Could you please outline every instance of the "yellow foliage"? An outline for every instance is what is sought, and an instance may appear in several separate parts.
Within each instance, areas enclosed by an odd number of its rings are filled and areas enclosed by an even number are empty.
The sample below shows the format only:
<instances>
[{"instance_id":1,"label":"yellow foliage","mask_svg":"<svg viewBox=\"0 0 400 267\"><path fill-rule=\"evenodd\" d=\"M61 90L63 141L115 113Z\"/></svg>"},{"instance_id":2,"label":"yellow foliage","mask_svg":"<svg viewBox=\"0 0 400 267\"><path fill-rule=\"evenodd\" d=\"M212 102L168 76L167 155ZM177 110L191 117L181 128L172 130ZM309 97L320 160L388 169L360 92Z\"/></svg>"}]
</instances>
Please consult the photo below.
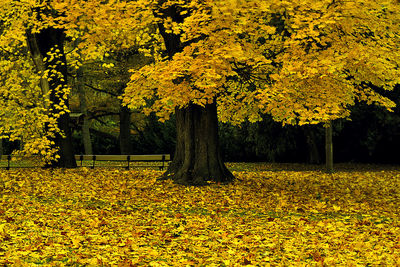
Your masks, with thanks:
<instances>
[{"instance_id":1,"label":"yellow foliage","mask_svg":"<svg viewBox=\"0 0 400 267\"><path fill-rule=\"evenodd\" d=\"M267 113L271 113L276 120L291 124L301 124L325 122L349 116L348 108L354 104L356 100L364 101L369 104L378 104L390 110L395 106L394 102L376 93L372 88L377 87L389 90L400 83L400 71L398 63L400 59L400 28L399 3L395 1L336 1L317 1L281 1L278 9L285 12L285 29L287 33L283 43L283 52L277 56L276 60L282 67L270 76L273 80L272 86L266 86L260 90L259 98Z\"/></svg>"},{"instance_id":2,"label":"yellow foliage","mask_svg":"<svg viewBox=\"0 0 400 267\"><path fill-rule=\"evenodd\" d=\"M130 108L140 108L147 105L149 99L156 100L153 105L144 109L145 112L155 111L161 118L165 119L178 108L182 108L191 103L203 106L216 100L219 104L220 118L225 121L240 122L249 117L253 121L258 120L259 109L257 105L252 105L255 101L252 87L263 83L249 77L243 78L243 71L259 72L261 77L272 61L261 55L262 50L257 42L258 38L266 35L275 33L275 27L263 23L271 15L263 12L268 11L268 6L257 1L182 1L182 3L170 2L163 3L163 9L156 5L149 5L153 13L158 14L168 7L172 9L179 7L184 18L181 22L174 21L170 16L154 18L163 23L166 33L174 33L180 37L180 43L189 43L170 58L161 57L153 64L134 72L125 92L124 101ZM252 106L252 108L246 108L239 112L239 107ZM168 42L161 38L157 38L161 42ZM266 44L263 49L270 46Z\"/></svg>"},{"instance_id":3,"label":"yellow foliage","mask_svg":"<svg viewBox=\"0 0 400 267\"><path fill-rule=\"evenodd\" d=\"M70 90L66 83L66 79L56 66L63 66L61 49L53 46L46 55L39 59L35 55L31 55L27 46L27 32L36 33L49 26L43 21L38 18L32 10L38 8L46 9L42 4L36 1L25 1L21 2L9 1L1 1L0 6L0 20L2 21L0 39L0 136L11 141L19 140L23 143L23 147L19 154L41 156L44 161L48 162L59 158L53 139L57 134L61 134L57 124L57 118L69 111L66 102ZM57 80L61 83L50 90L48 84ZM42 61L43 69L37 65L38 60ZM54 104L54 98L58 98Z\"/></svg>"},{"instance_id":4,"label":"yellow foliage","mask_svg":"<svg viewBox=\"0 0 400 267\"><path fill-rule=\"evenodd\" d=\"M83 264L91 266L105 265L192 266L250 265L255 266L268 266L367 265L396 266L400 258L400 227L398 203L400 195L398 184L400 172L393 170L377 171L356 169L329 174L305 169L296 171L290 170L281 165L255 164L229 164L238 180L229 185L211 184L205 187L186 187L174 184L170 181L156 181L163 172L150 170L70 169L65 170L18 169L0 171L0 264L26 266L41 264L56 266Z\"/></svg>"},{"instance_id":5,"label":"yellow foliage","mask_svg":"<svg viewBox=\"0 0 400 267\"><path fill-rule=\"evenodd\" d=\"M374 1L279 1L270 1L198 1L164 2L162 6L148 4L148 9L159 16L149 20L150 25L155 20L163 24L166 33L174 33L179 40L178 45L188 42L169 57L159 57L154 64L144 67L133 74L124 96L124 102L132 108L143 108L148 113L154 111L164 120L178 108L182 108L191 102L202 106L213 101L218 101L220 120L239 123L246 119L258 121L262 112L270 113L275 120L291 124L315 124L349 116L349 108L358 100L383 106L390 110L395 106L393 102L372 90L373 86L391 90L400 80L400 71L398 65L400 61L400 27L399 4L395 1L378 2ZM183 21L176 21L169 15L162 12L168 8L173 9L178 7ZM161 43L169 41L158 38ZM147 107L150 98L153 104Z\"/></svg>"},{"instance_id":6,"label":"yellow foliage","mask_svg":"<svg viewBox=\"0 0 400 267\"><path fill-rule=\"evenodd\" d=\"M60 47L55 47L41 60L50 66L44 70L35 69L26 42L26 31L36 34L47 28L62 29L74 49L68 55L68 66L78 68L85 62L105 58L115 51L127 49L136 50L151 58L153 63L133 71L122 101L132 109L141 109L148 114L154 111L163 121L177 109L192 103L202 106L217 101L220 120L238 124L247 119L253 122L260 120L260 113L270 113L275 120L290 124L315 124L349 116L349 107L360 101L393 109L395 104L375 91L374 88L391 89L400 82L400 4L394 0L381 1L369 0L342 1L322 0L299 1L217 0L190 0L170 1L152 0L122 1L74 0L25 1L1 0L0 5L0 135L13 140L23 140L26 154L42 154L47 161L55 158L55 151L50 141L58 132L57 119L68 111L66 103L69 93L68 86L56 87L53 92L62 96L60 103L51 103L48 92L43 88L43 83L59 80L65 84L66 80L54 67L62 64ZM169 45L167 34L176 42L173 53L166 51ZM112 63L104 63L103 68L113 68Z\"/></svg>"}]
</instances>

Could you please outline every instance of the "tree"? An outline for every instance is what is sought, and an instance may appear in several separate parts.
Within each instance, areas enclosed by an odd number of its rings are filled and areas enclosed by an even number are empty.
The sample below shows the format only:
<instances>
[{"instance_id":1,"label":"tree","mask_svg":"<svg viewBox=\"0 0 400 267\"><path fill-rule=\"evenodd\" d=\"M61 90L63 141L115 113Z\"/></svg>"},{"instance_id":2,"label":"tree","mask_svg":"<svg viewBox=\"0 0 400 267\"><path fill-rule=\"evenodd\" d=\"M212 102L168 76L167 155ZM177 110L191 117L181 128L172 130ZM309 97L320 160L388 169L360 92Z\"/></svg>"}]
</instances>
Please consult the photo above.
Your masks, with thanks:
<instances>
[{"instance_id":1,"label":"tree","mask_svg":"<svg viewBox=\"0 0 400 267\"><path fill-rule=\"evenodd\" d=\"M41 79L41 85L44 96L48 95L48 102L49 100L48 111L52 114L57 114L56 119L56 129L49 139L58 150L59 159L52 159L50 163L51 167L68 167L66 168L76 167L76 162L72 148L72 144L69 114L64 110L68 110L68 97L69 89L67 83L67 73L66 60L64 52L64 42L65 34L62 29L58 29L51 27L42 29L37 33L31 33L28 28L27 36L29 49L38 72L47 73L47 77ZM45 123L45 130L49 130L51 126ZM54 55L48 58L50 54Z\"/></svg>"},{"instance_id":2,"label":"tree","mask_svg":"<svg viewBox=\"0 0 400 267\"><path fill-rule=\"evenodd\" d=\"M260 99L267 112L272 114L275 120L291 124L312 124L323 123L326 128L326 150L327 170L332 171L333 162L332 151L332 135L331 122L336 119L348 117L350 113L349 107L360 101L364 101L369 104L377 104L390 110L396 105L392 101L378 93L377 88L391 90L395 85L400 83L400 70L399 66L400 58L400 9L398 1L385 1L384 3L375 1L282 1L279 6L281 16L285 23L285 29L288 34L284 41L284 51L276 57L275 62L280 66L275 74L271 75L273 82L271 87L266 90L260 90Z\"/></svg>"},{"instance_id":3,"label":"tree","mask_svg":"<svg viewBox=\"0 0 400 267\"><path fill-rule=\"evenodd\" d=\"M172 113L176 114L177 143L174 158L165 175L180 184L202 185L210 181L219 182L229 182L235 179L223 163L218 142L218 108L222 119L239 122L248 117L253 120L258 119L257 106L253 106L254 92L257 85L268 70L270 61L261 54L260 47L266 44L257 43L260 34L274 33L275 28L266 24L264 18L260 16L267 7L262 3L255 1L148 1L148 7L154 16L149 22L158 26L157 32L162 38L162 45L165 50L164 57L155 57L156 62L133 73L131 80L125 91L124 102L131 108L144 107L144 112L148 114L154 112L164 120Z\"/></svg>"},{"instance_id":4,"label":"tree","mask_svg":"<svg viewBox=\"0 0 400 267\"><path fill-rule=\"evenodd\" d=\"M83 2L79 1L54 1L54 8L65 15L57 22L67 29L66 33L71 39L74 47L69 54L70 66L77 69L76 74L83 65L85 71L84 75L91 76L86 79L85 88L99 93L102 98L108 97L108 110L91 108L88 118L94 118L98 120L102 117L119 116L119 145L121 154L128 154L132 153L131 124L132 111L121 103L120 97L130 77L129 69L135 69L152 59L146 46L147 43L152 42L151 30L145 23L142 27L144 12L140 12L141 2L125 1L117 1L101 2L92 0ZM137 32L141 32L141 40L137 39ZM144 34L148 35L144 39ZM141 51L137 50L142 47Z\"/></svg>"},{"instance_id":5,"label":"tree","mask_svg":"<svg viewBox=\"0 0 400 267\"><path fill-rule=\"evenodd\" d=\"M399 4L394 1L379 3L375 1L274 1L270 3L257 3L253 1L216 1L212 2L182 1L178 3L159 1L150 1L149 7L153 10L160 34L163 38L167 57L134 73L125 95L125 102L133 108L147 105L144 111L148 113L154 111L162 117L175 111L177 119L177 145L176 156L166 175L181 183L200 184L209 179L217 181L228 181L233 179L220 163L219 155L211 156L207 148L213 147L218 143L213 141L212 132L216 128L211 121L216 121L214 110L217 104L220 109L220 117L224 120L233 113L232 121L248 117L252 120L258 119L258 107L264 112L272 114L275 120L291 124L311 124L324 123L327 127L332 120L349 116L349 108L357 101L364 101L384 106L391 110L395 104L375 91L372 85L390 90L399 80L399 38ZM210 168L210 157L214 165ZM211 130L206 133L204 127Z\"/></svg>"},{"instance_id":6,"label":"tree","mask_svg":"<svg viewBox=\"0 0 400 267\"><path fill-rule=\"evenodd\" d=\"M76 87L78 91L80 111L81 111L84 117L83 116L82 131L82 141L84 145L84 148L85 154L89 155L93 154L92 143L90 133L90 125L88 115L88 111L86 98L84 81L83 72L82 68L81 67L76 70Z\"/></svg>"},{"instance_id":7,"label":"tree","mask_svg":"<svg viewBox=\"0 0 400 267\"><path fill-rule=\"evenodd\" d=\"M0 159L3 154L4 154L3 149L3 139L0 139Z\"/></svg>"},{"instance_id":8,"label":"tree","mask_svg":"<svg viewBox=\"0 0 400 267\"><path fill-rule=\"evenodd\" d=\"M44 3L22 3L11 1L2 1L1 6L0 17L4 22L4 30L1 36L1 45L9 56L1 61L2 67L0 71L4 78L0 92L3 103L3 115L6 120L1 123L0 133L8 136L10 140L24 139L24 152L28 154L37 154L42 155L49 165L63 167L75 167L76 165L72 148L68 109L68 97L69 89L66 82L67 72L65 55L63 50L65 34L63 29L47 23L47 16L60 16ZM32 61L28 61L29 53Z\"/></svg>"},{"instance_id":9,"label":"tree","mask_svg":"<svg viewBox=\"0 0 400 267\"><path fill-rule=\"evenodd\" d=\"M3 96L2 101L0 134L12 141L24 139L24 154L38 154L53 165L63 166L74 165L73 155L70 149L70 140L68 100L69 89L67 85L66 70L66 63L64 51L64 41L78 44L76 48L68 53L69 67L77 69L79 77L81 64L91 60L103 59L106 53L116 48L120 49L131 48L136 43L136 37L129 28L133 25L137 24L134 19L142 20L143 13L140 18L131 15L130 9L125 7L126 1L117 2L79 1L48 0L44 1L27 1L23 2L10 0L0 2L0 21L4 22L0 38L0 46L11 56L2 60L1 71L2 83L0 92ZM59 162L55 161L58 157L62 157ZM122 19L127 19L126 23L122 23ZM61 155L56 155L59 148ZM63 163L65 157L68 163ZM29 89L30 95L25 92ZM115 19L117 13L119 20ZM50 38L48 44L46 38Z\"/></svg>"}]
</instances>

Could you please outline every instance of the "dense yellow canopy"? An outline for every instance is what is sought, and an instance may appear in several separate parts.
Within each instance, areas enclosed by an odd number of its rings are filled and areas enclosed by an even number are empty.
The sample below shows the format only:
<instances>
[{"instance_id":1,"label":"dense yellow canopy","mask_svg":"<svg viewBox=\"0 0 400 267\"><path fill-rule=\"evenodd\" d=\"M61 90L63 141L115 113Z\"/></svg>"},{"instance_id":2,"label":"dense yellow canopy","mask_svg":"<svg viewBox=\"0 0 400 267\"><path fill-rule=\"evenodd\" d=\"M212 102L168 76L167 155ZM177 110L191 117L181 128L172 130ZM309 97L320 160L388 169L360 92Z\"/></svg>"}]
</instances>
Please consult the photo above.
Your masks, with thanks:
<instances>
[{"instance_id":1,"label":"dense yellow canopy","mask_svg":"<svg viewBox=\"0 0 400 267\"><path fill-rule=\"evenodd\" d=\"M203 105L217 100L220 120L239 123L246 119L257 121L262 113L270 113L275 120L291 124L318 123L349 116L349 107L359 100L381 105L389 109L394 107L394 103L380 95L374 88L391 89L400 82L400 4L393 0L380 1L370 0L343 1L339 0L284 1L234 0L181 0L177 1L157 0L110 0L106 1L88 0L27 0L23 1L3 0L0 5L0 135L12 139L24 139L30 152L34 153L50 147L48 136L52 132L44 129L44 124L50 125L53 132L57 130L55 123L57 114L48 112L48 98L40 86L40 79L51 79L50 73L40 73L35 69L27 48L26 31L38 32L49 27L63 29L70 42L79 41L74 51L68 54L68 65L78 66L87 60L102 58L115 50L134 48L153 58L153 63L132 71L131 81L127 85L123 100L131 109L143 109L146 113L155 112L162 119L166 119L178 108L182 108L191 103ZM178 37L182 48L170 58L165 52L165 44L159 28ZM68 112L68 108L62 105L58 112ZM50 57L57 56L57 48ZM69 88L60 88L65 93Z\"/></svg>"}]
</instances>

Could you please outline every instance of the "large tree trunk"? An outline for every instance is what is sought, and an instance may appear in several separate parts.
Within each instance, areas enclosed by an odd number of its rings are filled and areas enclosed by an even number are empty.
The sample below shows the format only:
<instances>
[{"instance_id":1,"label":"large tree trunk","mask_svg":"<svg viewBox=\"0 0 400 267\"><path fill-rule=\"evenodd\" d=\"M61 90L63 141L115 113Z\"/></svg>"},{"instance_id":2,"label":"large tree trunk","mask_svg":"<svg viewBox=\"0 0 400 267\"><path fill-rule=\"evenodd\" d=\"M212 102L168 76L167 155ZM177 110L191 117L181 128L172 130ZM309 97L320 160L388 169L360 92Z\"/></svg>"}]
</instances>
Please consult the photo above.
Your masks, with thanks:
<instances>
[{"instance_id":1,"label":"large tree trunk","mask_svg":"<svg viewBox=\"0 0 400 267\"><path fill-rule=\"evenodd\" d=\"M174 158L167 171L165 176L173 179L176 183L188 185L204 185L211 181L225 183L233 181L234 177L224 164L220 154L218 138L218 124L216 104L209 104L203 107L197 105L191 104L185 109L178 109L176 113L177 143Z\"/></svg>"},{"instance_id":2,"label":"large tree trunk","mask_svg":"<svg viewBox=\"0 0 400 267\"><path fill-rule=\"evenodd\" d=\"M68 113L65 113L57 120L58 126L61 131L65 136L63 137L60 133L56 133L55 144L59 149L59 153L60 157L57 161L51 161L50 167L74 168L77 167L72 144L72 135L70 125L70 117Z\"/></svg>"},{"instance_id":3,"label":"large tree trunk","mask_svg":"<svg viewBox=\"0 0 400 267\"><path fill-rule=\"evenodd\" d=\"M333 173L333 152L332 133L332 122L328 122L325 127L325 138L326 158L326 172L331 173Z\"/></svg>"},{"instance_id":4,"label":"large tree trunk","mask_svg":"<svg viewBox=\"0 0 400 267\"><path fill-rule=\"evenodd\" d=\"M93 154L91 137L90 134L90 125L88 117L88 113L86 99L84 85L84 80L82 68L79 68L77 71L76 81L77 87L79 93L80 109L83 115L82 134L82 141L84 146L84 150L86 155L90 155Z\"/></svg>"},{"instance_id":5,"label":"large tree trunk","mask_svg":"<svg viewBox=\"0 0 400 267\"><path fill-rule=\"evenodd\" d=\"M177 141L173 160L163 178L172 178L176 183L188 185L205 185L209 181L220 182L225 183L233 181L234 177L224 164L220 154L220 150L218 140L218 124L216 103L208 104L204 107L189 103L187 108L176 109L176 121ZM175 54L183 50L184 46L191 43L182 43L180 39L180 35L173 32L167 32L163 24L159 22L158 26L160 33L163 37L169 59L172 59ZM161 18L169 18L176 22L181 22L185 19L181 12L174 5L154 15Z\"/></svg>"},{"instance_id":6,"label":"large tree trunk","mask_svg":"<svg viewBox=\"0 0 400 267\"><path fill-rule=\"evenodd\" d=\"M65 92L58 88L67 86L67 67L63 44L65 35L62 29L47 28L40 31L40 33L34 34L27 32L27 38L31 54L38 71L42 71L43 69L50 70L55 69L60 75L54 75L51 81L42 78L41 85L44 94L47 90L51 93L49 95L50 105L48 108L51 112L58 113L61 111L56 107L63 102L68 106L68 101L65 96ZM70 124L70 118L69 113L64 113L57 118L57 125L61 132L62 133L56 133L52 139L58 149L60 158L56 161L52 161L49 165L51 167L64 167L69 168L76 167L76 163L73 151ZM59 49L59 54L52 60L42 61L52 49Z\"/></svg>"},{"instance_id":7,"label":"large tree trunk","mask_svg":"<svg viewBox=\"0 0 400 267\"><path fill-rule=\"evenodd\" d=\"M130 120L131 113L128 107L124 106L121 105L120 110L119 116L120 118L120 133L119 137L120 149L120 153L123 155L127 155L131 154L131 134L130 130L131 124L131 118Z\"/></svg>"}]
</instances>

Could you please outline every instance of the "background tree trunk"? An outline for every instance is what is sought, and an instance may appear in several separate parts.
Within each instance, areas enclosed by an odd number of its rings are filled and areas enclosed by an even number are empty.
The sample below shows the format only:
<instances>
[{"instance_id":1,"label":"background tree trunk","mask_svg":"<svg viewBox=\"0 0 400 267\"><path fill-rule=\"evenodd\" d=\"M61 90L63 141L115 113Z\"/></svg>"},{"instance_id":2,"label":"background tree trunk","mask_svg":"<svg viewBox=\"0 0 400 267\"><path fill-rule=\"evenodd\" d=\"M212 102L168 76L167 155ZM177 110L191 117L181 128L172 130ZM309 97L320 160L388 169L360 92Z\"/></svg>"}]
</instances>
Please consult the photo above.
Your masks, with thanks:
<instances>
[{"instance_id":1,"label":"background tree trunk","mask_svg":"<svg viewBox=\"0 0 400 267\"><path fill-rule=\"evenodd\" d=\"M326 158L326 172L331 173L333 173L333 152L332 133L332 122L328 122L325 127L325 138Z\"/></svg>"},{"instance_id":2,"label":"background tree trunk","mask_svg":"<svg viewBox=\"0 0 400 267\"><path fill-rule=\"evenodd\" d=\"M131 113L128 107L120 105L120 111L119 115L120 119L120 133L119 137L120 149L120 153L123 155L127 155L131 154L132 151L131 146L131 134L130 130L131 126Z\"/></svg>"},{"instance_id":3,"label":"background tree trunk","mask_svg":"<svg viewBox=\"0 0 400 267\"><path fill-rule=\"evenodd\" d=\"M68 106L68 100L64 99L65 95L61 90L57 90L58 86L67 86L67 67L63 44L65 35L62 29L47 28L40 31L40 33L34 34L27 32L27 39L31 54L38 71L42 70L43 65L45 69L51 69L51 66L55 66L55 70L62 75L55 75L50 82L48 80L42 79L41 84L43 92L49 90L50 94L49 96L51 105L49 108L50 112L58 113L56 106L63 102ZM55 147L58 147L59 151L58 153L60 157L57 161L53 161L48 165L51 167L64 167L69 168L76 167L76 163L72 146L72 142L69 113L63 113L57 120L57 124L64 137L59 133L52 139L55 143ZM45 62L43 60L51 50L56 48L60 50L59 54L60 56ZM57 60L61 62L56 64Z\"/></svg>"},{"instance_id":4,"label":"background tree trunk","mask_svg":"<svg viewBox=\"0 0 400 267\"><path fill-rule=\"evenodd\" d=\"M203 107L197 105L191 104L185 109L177 109L176 114L177 140L176 150L174 158L164 177L171 177L176 183L188 185L205 185L209 181L220 182L224 183L231 182L234 178L231 172L227 169L222 160L220 153L218 138L218 124L216 103L210 104Z\"/></svg>"},{"instance_id":5,"label":"background tree trunk","mask_svg":"<svg viewBox=\"0 0 400 267\"><path fill-rule=\"evenodd\" d=\"M0 159L3 154L4 154L3 149L3 139L0 138Z\"/></svg>"},{"instance_id":6,"label":"background tree trunk","mask_svg":"<svg viewBox=\"0 0 400 267\"><path fill-rule=\"evenodd\" d=\"M90 134L90 125L88 117L88 113L86 100L84 84L84 80L82 68L79 68L77 71L76 82L79 95L80 108L82 115L83 113L82 135L82 141L84 146L84 150L86 155L90 155L93 154L91 137Z\"/></svg>"},{"instance_id":7,"label":"background tree trunk","mask_svg":"<svg viewBox=\"0 0 400 267\"><path fill-rule=\"evenodd\" d=\"M308 144L309 160L308 158L309 163L314 164L319 164L321 163L321 159L316 139L315 132L315 128L307 125L308 126L303 126L304 132L306 138L307 146Z\"/></svg>"}]
</instances>

